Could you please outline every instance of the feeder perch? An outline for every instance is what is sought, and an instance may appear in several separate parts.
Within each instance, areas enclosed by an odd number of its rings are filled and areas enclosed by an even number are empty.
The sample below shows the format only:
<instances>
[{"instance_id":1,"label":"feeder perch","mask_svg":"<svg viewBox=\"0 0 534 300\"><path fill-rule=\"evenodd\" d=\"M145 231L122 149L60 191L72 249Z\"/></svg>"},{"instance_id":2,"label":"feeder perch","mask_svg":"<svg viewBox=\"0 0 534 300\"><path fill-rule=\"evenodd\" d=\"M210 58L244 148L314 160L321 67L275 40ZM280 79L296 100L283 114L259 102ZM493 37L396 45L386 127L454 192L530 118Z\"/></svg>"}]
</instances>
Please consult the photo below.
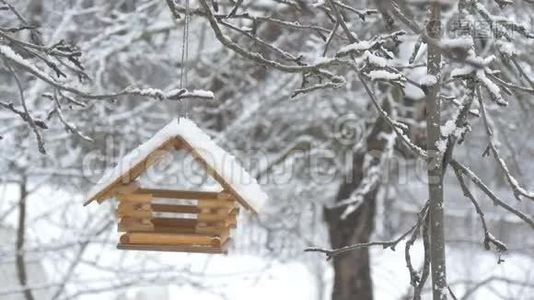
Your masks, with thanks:
<instances>
[{"instance_id":1,"label":"feeder perch","mask_svg":"<svg viewBox=\"0 0 534 300\"><path fill-rule=\"evenodd\" d=\"M257 181L242 168L234 157L227 153L189 119L182 118L173 121L158 132L150 139L122 158L115 167L105 172L102 178L91 190L84 205L95 201L101 203L108 199L115 198L117 202L118 231L122 233L117 248L128 250L166 251L208 253L227 253L231 240L231 232L237 225L237 218L241 207L254 214L258 214L267 200L267 196L261 189ZM152 166L172 151L183 151L194 158L221 187L220 191L215 192L157 189L142 187L137 180L143 174ZM160 203L163 198L166 202Z\"/></svg>"}]
</instances>

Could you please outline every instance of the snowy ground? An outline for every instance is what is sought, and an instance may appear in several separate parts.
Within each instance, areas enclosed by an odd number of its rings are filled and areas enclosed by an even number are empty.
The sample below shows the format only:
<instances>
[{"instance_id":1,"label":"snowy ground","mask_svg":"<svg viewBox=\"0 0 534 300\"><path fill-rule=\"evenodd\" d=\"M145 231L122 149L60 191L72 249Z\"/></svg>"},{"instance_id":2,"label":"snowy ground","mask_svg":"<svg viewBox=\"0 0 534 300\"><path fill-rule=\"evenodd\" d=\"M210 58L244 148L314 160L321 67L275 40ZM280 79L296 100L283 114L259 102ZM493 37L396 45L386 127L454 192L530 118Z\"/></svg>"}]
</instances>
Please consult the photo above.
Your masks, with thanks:
<instances>
[{"instance_id":1,"label":"snowy ground","mask_svg":"<svg viewBox=\"0 0 534 300\"><path fill-rule=\"evenodd\" d=\"M448 279L452 289L460 300L466 291L465 283L469 283L469 288L473 288L477 283L488 279L488 284L477 289L470 299L485 300L509 299L526 300L532 299L534 278L534 257L516 253L504 256L505 263L497 264L498 258L495 253L486 251L475 245L471 247L448 247L447 251L448 259ZM376 299L398 299L407 294L409 278L404 259L404 245L399 245L397 251L384 251L378 248L372 250L372 274L374 282ZM414 261L422 261L421 242L414 244L412 257ZM530 283L530 289L520 285L512 285L501 282L502 277L522 283Z\"/></svg>"},{"instance_id":2,"label":"snowy ground","mask_svg":"<svg viewBox=\"0 0 534 300\"><path fill-rule=\"evenodd\" d=\"M114 249L113 244L92 249L85 259L89 261L95 257L112 268L121 265L124 277L137 268L141 260L174 271L176 279L167 280L173 284L158 285L150 281L121 289L113 289L94 294L82 296L78 299L131 299L140 300L144 299L237 300L260 299L322 300L319 294L329 295L331 289L332 271L329 267L324 268L324 257L310 252L283 262L275 261L270 257L249 255L244 251L224 256L209 256L196 254L131 252L124 256L125 252ZM529 300L534 292L534 252L529 255L514 253L504 256L505 262L499 265L495 253L482 250L479 245L448 247L448 266L449 280L453 289L459 297L465 294L467 282L471 288L478 282L488 280L488 284L477 289L470 299L488 300L499 299ZM372 272L375 288L376 300L397 300L409 293L409 278L404 259L404 244L399 244L396 252L379 248L372 248ZM71 240L76 241L77 236L67 227L63 228L63 222L70 223L71 219L60 212L61 220L55 223L56 217L44 218L50 212L58 212L47 201L50 197L46 191L27 201L31 209L30 217L36 219L35 224L29 231L29 235L38 235L41 243L59 243ZM107 281L114 282L117 274L110 274L108 270L95 268L88 264L84 264L78 269L76 282L88 281L87 289ZM62 255L45 252L40 260L48 273L48 282L57 280L56 274L62 258L70 258L69 254ZM13 244L11 240L0 241L0 266L5 274L10 274ZM17 197L16 189L0 187L0 211L6 211ZM66 197L72 204L70 212L87 213L81 206L81 199ZM421 262L422 254L420 241L414 245L412 257L416 265ZM2 224L13 228L16 223L16 214L12 213L2 220ZM0 284L0 299L9 299L5 291L16 290L17 286L5 286ZM180 274L185 269L191 276L189 282L187 274ZM103 210L103 206L88 209ZM58 198L57 191L49 191ZM530 284L531 288L526 288L523 283ZM508 278L509 282L505 282L502 278ZM320 262L314 265L310 261Z\"/></svg>"},{"instance_id":3,"label":"snowy ground","mask_svg":"<svg viewBox=\"0 0 534 300\"><path fill-rule=\"evenodd\" d=\"M205 282L212 286L212 290L207 291L189 286L172 285L164 289L165 295L170 299L214 300L229 299L235 300L256 299L282 299L301 300L320 299L317 279L305 264L296 262L290 263L273 263L264 258L240 255L211 258L208 263L202 255L192 255L187 260L198 260L192 264L206 272ZM453 289L459 298L466 293L465 285L459 284L461 282L471 281L470 288L475 287L477 282L494 278L494 280L476 290L469 299L486 300L514 299L519 300L530 300L534 289L506 283L500 280L506 278L520 282L534 284L534 258L523 255L509 255L505 263L497 264L497 259L492 253L481 251L468 251L464 249L449 249L449 278ZM409 290L409 276L406 270L402 243L396 252L377 248L372 251L373 266L372 271L375 290L375 299L384 300L398 300L407 295ZM145 299L139 297L155 293L153 287L143 289L129 289L127 299ZM331 269L326 269L324 279L329 282L332 277ZM183 263L184 256L173 254L174 260ZM415 251L413 257L416 261L421 258L422 253ZM331 287L328 287L325 294L328 295ZM420 243L416 243L415 248L421 247ZM85 299L95 299L95 297L88 297Z\"/></svg>"}]
</instances>

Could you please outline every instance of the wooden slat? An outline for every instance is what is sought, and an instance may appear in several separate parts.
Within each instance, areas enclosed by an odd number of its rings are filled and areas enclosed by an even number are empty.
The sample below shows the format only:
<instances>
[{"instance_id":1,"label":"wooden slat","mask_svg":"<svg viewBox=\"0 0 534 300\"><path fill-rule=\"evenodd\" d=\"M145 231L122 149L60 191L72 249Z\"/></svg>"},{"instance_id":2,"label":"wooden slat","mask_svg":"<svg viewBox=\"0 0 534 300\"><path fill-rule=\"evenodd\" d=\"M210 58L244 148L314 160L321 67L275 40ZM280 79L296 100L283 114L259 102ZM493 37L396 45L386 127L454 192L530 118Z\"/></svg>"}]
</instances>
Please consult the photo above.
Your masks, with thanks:
<instances>
[{"instance_id":1,"label":"wooden slat","mask_svg":"<svg viewBox=\"0 0 534 300\"><path fill-rule=\"evenodd\" d=\"M233 216L231 215L210 214L199 214L197 218L198 221L201 222L223 222L231 218Z\"/></svg>"},{"instance_id":2,"label":"wooden slat","mask_svg":"<svg viewBox=\"0 0 534 300\"><path fill-rule=\"evenodd\" d=\"M150 224L134 223L130 223L120 222L118 225L118 232L148 232L171 233L192 233L214 235L223 235L230 230L229 227L219 226L192 227L175 227L156 225Z\"/></svg>"},{"instance_id":3,"label":"wooden slat","mask_svg":"<svg viewBox=\"0 0 534 300\"><path fill-rule=\"evenodd\" d=\"M173 245L145 245L133 244L121 243L117 244L117 248L123 250L153 251L176 252L198 253L215 254L227 254L229 248L231 244L231 239L228 239L221 247L203 246L195 246Z\"/></svg>"},{"instance_id":4,"label":"wooden slat","mask_svg":"<svg viewBox=\"0 0 534 300\"><path fill-rule=\"evenodd\" d=\"M228 201L233 201L234 199L234 198L231 193L227 193L229 192L222 190L224 191L219 192L217 196L218 201L219 200Z\"/></svg>"},{"instance_id":5,"label":"wooden slat","mask_svg":"<svg viewBox=\"0 0 534 300\"><path fill-rule=\"evenodd\" d=\"M187 227L194 228L196 227L198 223L196 219L174 218L154 218L151 220L153 224L157 226L178 227Z\"/></svg>"},{"instance_id":6,"label":"wooden slat","mask_svg":"<svg viewBox=\"0 0 534 300\"><path fill-rule=\"evenodd\" d=\"M236 228L237 224L237 216L229 216L227 219L225 224L231 228Z\"/></svg>"},{"instance_id":7,"label":"wooden slat","mask_svg":"<svg viewBox=\"0 0 534 300\"><path fill-rule=\"evenodd\" d=\"M166 245L196 245L213 246L217 247L221 245L221 239L218 237L214 237L209 235L201 234L184 234L162 233L131 232L126 234L122 235L120 239L121 243L132 244Z\"/></svg>"},{"instance_id":8,"label":"wooden slat","mask_svg":"<svg viewBox=\"0 0 534 300\"><path fill-rule=\"evenodd\" d=\"M196 219L180 218L153 218L149 221L156 226L177 227L191 228L202 227L211 227L215 226L222 227L229 227L234 228L237 223L237 219L235 216L231 216L221 221L203 221L201 222Z\"/></svg>"},{"instance_id":9,"label":"wooden slat","mask_svg":"<svg viewBox=\"0 0 534 300\"><path fill-rule=\"evenodd\" d=\"M239 215L239 211L240 211L239 207L234 207L234 208L228 211L227 215L233 216L237 216ZM220 214L223 211L217 211L215 212Z\"/></svg>"},{"instance_id":10,"label":"wooden slat","mask_svg":"<svg viewBox=\"0 0 534 300\"><path fill-rule=\"evenodd\" d=\"M181 213L185 213L196 214L200 212L200 210L197 206L193 205L184 205L162 204L152 204L151 206L151 210L155 212L166 212Z\"/></svg>"},{"instance_id":11,"label":"wooden slat","mask_svg":"<svg viewBox=\"0 0 534 300\"><path fill-rule=\"evenodd\" d=\"M202 209L205 208L233 208L236 206L236 202L234 201L198 201L198 207Z\"/></svg>"},{"instance_id":12,"label":"wooden slat","mask_svg":"<svg viewBox=\"0 0 534 300\"><path fill-rule=\"evenodd\" d=\"M135 231L140 232L153 232L155 228L156 227L152 224L144 224L140 222L134 223L129 223L120 221L118 225L118 232L131 232Z\"/></svg>"},{"instance_id":13,"label":"wooden slat","mask_svg":"<svg viewBox=\"0 0 534 300\"><path fill-rule=\"evenodd\" d=\"M225 215L213 214L200 214L197 216L197 220L200 222L220 222L225 221L227 217Z\"/></svg>"},{"instance_id":14,"label":"wooden slat","mask_svg":"<svg viewBox=\"0 0 534 300\"><path fill-rule=\"evenodd\" d=\"M153 199L153 195L149 194L119 194L118 196L117 194L117 199L122 202L126 202L145 203L150 203Z\"/></svg>"},{"instance_id":15,"label":"wooden slat","mask_svg":"<svg viewBox=\"0 0 534 300\"><path fill-rule=\"evenodd\" d=\"M223 221L229 218L237 216L237 211L233 210L226 213L227 214L215 213L202 213L198 214L197 218L199 222L214 221Z\"/></svg>"},{"instance_id":16,"label":"wooden slat","mask_svg":"<svg viewBox=\"0 0 534 300\"><path fill-rule=\"evenodd\" d=\"M203 226L198 226L195 228L195 232L200 234L219 235L217 236L223 235L226 231L229 234L230 229L228 227L220 226L207 226L201 227Z\"/></svg>"},{"instance_id":17,"label":"wooden slat","mask_svg":"<svg viewBox=\"0 0 534 300\"><path fill-rule=\"evenodd\" d=\"M126 217L122 217L120 222L124 223L125 224L134 224L138 223L145 224L153 224L152 222L153 218L144 218Z\"/></svg>"},{"instance_id":18,"label":"wooden slat","mask_svg":"<svg viewBox=\"0 0 534 300\"><path fill-rule=\"evenodd\" d=\"M128 184L115 186L111 191L116 194L130 194L134 192L140 188L140 184L138 182L134 181Z\"/></svg>"},{"instance_id":19,"label":"wooden slat","mask_svg":"<svg viewBox=\"0 0 534 300\"><path fill-rule=\"evenodd\" d=\"M211 208L199 207L200 213L203 214L218 214L227 215L233 213L238 214L240 210L239 207L225 207L223 208L219 207Z\"/></svg>"},{"instance_id":20,"label":"wooden slat","mask_svg":"<svg viewBox=\"0 0 534 300\"><path fill-rule=\"evenodd\" d=\"M119 211L131 211L142 210L147 211L151 210L151 204L149 203L145 203L127 202L120 202L117 209Z\"/></svg>"},{"instance_id":21,"label":"wooden slat","mask_svg":"<svg viewBox=\"0 0 534 300\"><path fill-rule=\"evenodd\" d=\"M152 211L146 210L117 210L116 213L117 217L129 217L143 219L148 219L152 218Z\"/></svg>"},{"instance_id":22,"label":"wooden slat","mask_svg":"<svg viewBox=\"0 0 534 300\"><path fill-rule=\"evenodd\" d=\"M138 188L139 190L139 183L135 181L134 181L127 184L118 184L110 189L104 194L100 197L97 198L97 203L101 203L108 198L110 198L116 196L120 194L129 194L135 192Z\"/></svg>"},{"instance_id":23,"label":"wooden slat","mask_svg":"<svg viewBox=\"0 0 534 300\"><path fill-rule=\"evenodd\" d=\"M187 234L191 234L200 233L196 231L195 228L174 227L160 226L154 226L154 228L153 232L162 233L176 233Z\"/></svg>"},{"instance_id":24,"label":"wooden slat","mask_svg":"<svg viewBox=\"0 0 534 300\"><path fill-rule=\"evenodd\" d=\"M207 192L195 191L177 190L155 189L144 188L140 188L135 192L141 194L152 194L153 197L160 198L183 199L202 200L218 200L219 192Z\"/></svg>"},{"instance_id":25,"label":"wooden slat","mask_svg":"<svg viewBox=\"0 0 534 300\"><path fill-rule=\"evenodd\" d=\"M157 204L155 203L150 206L151 210L155 212L165 212L176 213L199 214L203 213L212 214L221 214L226 215L234 211L238 212L240 208L225 207L205 208L201 208L195 205L185 205L163 204Z\"/></svg>"},{"instance_id":26,"label":"wooden slat","mask_svg":"<svg viewBox=\"0 0 534 300\"><path fill-rule=\"evenodd\" d=\"M220 238L221 243L223 243L223 244L229 239L230 235L230 230L225 230L220 232L216 235Z\"/></svg>"},{"instance_id":27,"label":"wooden slat","mask_svg":"<svg viewBox=\"0 0 534 300\"><path fill-rule=\"evenodd\" d=\"M228 218L221 221L198 221L197 229L199 227L205 227L218 226L223 227L236 228L237 222L236 218L234 217L230 217L232 218Z\"/></svg>"},{"instance_id":28,"label":"wooden slat","mask_svg":"<svg viewBox=\"0 0 534 300\"><path fill-rule=\"evenodd\" d=\"M119 223L118 230L120 232L146 232L169 233L179 233L184 234L203 233L203 234L206 232L197 232L195 228L172 227L162 226L147 225L139 224L127 224Z\"/></svg>"}]
</instances>

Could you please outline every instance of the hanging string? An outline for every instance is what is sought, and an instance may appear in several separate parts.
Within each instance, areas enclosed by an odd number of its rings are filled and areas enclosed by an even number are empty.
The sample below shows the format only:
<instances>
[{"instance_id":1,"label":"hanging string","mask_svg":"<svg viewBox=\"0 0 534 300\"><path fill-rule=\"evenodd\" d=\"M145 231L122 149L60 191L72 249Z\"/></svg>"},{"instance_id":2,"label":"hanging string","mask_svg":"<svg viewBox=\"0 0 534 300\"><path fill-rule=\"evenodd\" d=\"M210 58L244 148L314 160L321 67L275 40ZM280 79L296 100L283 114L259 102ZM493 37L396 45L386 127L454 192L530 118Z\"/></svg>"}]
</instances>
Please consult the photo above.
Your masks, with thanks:
<instances>
[{"instance_id":1,"label":"hanging string","mask_svg":"<svg viewBox=\"0 0 534 300\"><path fill-rule=\"evenodd\" d=\"M189 7L189 0L185 0L185 11L183 31L182 38L182 45L181 62L180 85L180 89L187 88L188 80L188 67L187 63L189 55L189 24L190 20ZM183 111L184 109L183 115L188 119L188 102L187 98L183 98Z\"/></svg>"}]
</instances>

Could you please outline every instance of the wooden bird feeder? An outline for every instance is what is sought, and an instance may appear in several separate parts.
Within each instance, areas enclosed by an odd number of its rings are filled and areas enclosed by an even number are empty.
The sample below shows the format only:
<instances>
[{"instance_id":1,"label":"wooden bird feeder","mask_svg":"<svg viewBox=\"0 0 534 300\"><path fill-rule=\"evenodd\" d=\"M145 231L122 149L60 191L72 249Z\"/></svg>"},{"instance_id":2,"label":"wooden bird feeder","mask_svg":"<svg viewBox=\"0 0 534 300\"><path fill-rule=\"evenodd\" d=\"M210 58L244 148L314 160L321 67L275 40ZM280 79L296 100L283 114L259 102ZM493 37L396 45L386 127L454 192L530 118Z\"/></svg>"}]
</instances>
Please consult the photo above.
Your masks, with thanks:
<instances>
[{"instance_id":1,"label":"wooden bird feeder","mask_svg":"<svg viewBox=\"0 0 534 300\"><path fill-rule=\"evenodd\" d=\"M122 158L116 166L104 173L103 177L91 190L84 205L96 201L100 203L111 198L118 199L117 216L120 220L118 224L118 231L123 233L117 246L118 249L212 253L227 253L231 238L231 232L237 225L237 218L241 206L254 214L258 214L267 197L258 184L238 163L233 156L229 155L189 119L182 118L171 122L146 142ZM150 167L172 151L184 151L193 157L223 189L216 192L158 189L141 187L137 179Z\"/></svg>"}]
</instances>

